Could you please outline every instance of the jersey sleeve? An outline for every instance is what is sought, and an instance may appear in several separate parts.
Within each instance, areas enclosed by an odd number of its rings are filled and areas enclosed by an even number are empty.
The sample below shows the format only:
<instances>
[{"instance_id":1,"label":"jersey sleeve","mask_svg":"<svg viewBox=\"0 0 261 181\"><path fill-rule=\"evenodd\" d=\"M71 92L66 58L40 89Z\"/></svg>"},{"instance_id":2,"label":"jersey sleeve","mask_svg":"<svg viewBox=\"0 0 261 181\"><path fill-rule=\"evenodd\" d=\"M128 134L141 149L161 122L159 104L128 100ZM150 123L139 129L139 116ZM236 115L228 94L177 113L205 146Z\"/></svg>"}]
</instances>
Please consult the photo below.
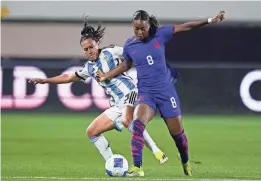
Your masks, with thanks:
<instances>
[{"instance_id":1,"label":"jersey sleeve","mask_svg":"<svg viewBox=\"0 0 261 181\"><path fill-rule=\"evenodd\" d=\"M111 48L110 52L115 58L119 58L122 57L123 51L123 47L116 46L112 48Z\"/></svg>"},{"instance_id":2,"label":"jersey sleeve","mask_svg":"<svg viewBox=\"0 0 261 181\"><path fill-rule=\"evenodd\" d=\"M101 53L105 56L100 56L103 57L107 57L103 60L105 60L109 66L110 69L112 69L116 67L112 67L110 66L114 65L118 66L119 64L120 63L125 59L122 54L123 54L123 47L117 46L112 47L104 49ZM110 58L111 57L113 58ZM112 63L113 62L115 63Z\"/></svg>"},{"instance_id":3,"label":"jersey sleeve","mask_svg":"<svg viewBox=\"0 0 261 181\"><path fill-rule=\"evenodd\" d=\"M119 64L120 63L126 59L123 55L123 47L115 47L115 49L116 49L114 54L117 60L118 62L119 60Z\"/></svg>"},{"instance_id":4,"label":"jersey sleeve","mask_svg":"<svg viewBox=\"0 0 261 181\"><path fill-rule=\"evenodd\" d=\"M161 26L158 30L158 32L163 41L166 42L170 40L172 38L174 30L174 25L163 25L165 26Z\"/></svg>"},{"instance_id":5,"label":"jersey sleeve","mask_svg":"<svg viewBox=\"0 0 261 181\"><path fill-rule=\"evenodd\" d=\"M77 71L76 70L75 75L81 79L82 80L86 80L89 76L90 78L90 75L88 71L88 66L86 62L83 67Z\"/></svg>"}]
</instances>

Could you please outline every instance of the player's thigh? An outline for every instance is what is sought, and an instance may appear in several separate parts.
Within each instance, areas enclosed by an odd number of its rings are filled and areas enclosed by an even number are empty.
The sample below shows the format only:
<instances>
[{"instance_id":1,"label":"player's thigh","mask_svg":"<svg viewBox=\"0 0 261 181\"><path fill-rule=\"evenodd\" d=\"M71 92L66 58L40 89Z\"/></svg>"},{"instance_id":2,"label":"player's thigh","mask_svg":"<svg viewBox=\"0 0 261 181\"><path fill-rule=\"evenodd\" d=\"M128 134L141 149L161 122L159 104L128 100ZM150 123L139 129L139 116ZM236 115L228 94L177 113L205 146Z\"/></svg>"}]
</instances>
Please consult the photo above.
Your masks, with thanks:
<instances>
[{"instance_id":1,"label":"player's thigh","mask_svg":"<svg viewBox=\"0 0 261 181\"><path fill-rule=\"evenodd\" d=\"M121 103L122 107L122 121L123 125L127 128L132 121L133 119L134 108L137 98L138 94L138 90L136 88L132 90L131 90L129 94L127 94Z\"/></svg>"},{"instance_id":2,"label":"player's thigh","mask_svg":"<svg viewBox=\"0 0 261 181\"><path fill-rule=\"evenodd\" d=\"M153 118L156 112L156 103L154 99L152 94L147 93L143 93L139 92L137 100L135 106L136 104L136 106L134 110L134 114L133 116L134 120L139 120L145 125Z\"/></svg>"},{"instance_id":3,"label":"player's thigh","mask_svg":"<svg viewBox=\"0 0 261 181\"><path fill-rule=\"evenodd\" d=\"M124 126L123 127L122 120L122 106L118 104L115 104L115 106L111 107L105 111L104 112L109 118L109 119L113 121L114 126L117 131L121 132Z\"/></svg>"},{"instance_id":4,"label":"player's thigh","mask_svg":"<svg viewBox=\"0 0 261 181\"><path fill-rule=\"evenodd\" d=\"M135 108L134 113L134 120L138 120L142 122L145 125L147 125L150 120L154 117L155 113L155 112L152 107L145 103L140 103L142 104L138 104Z\"/></svg>"},{"instance_id":5,"label":"player's thigh","mask_svg":"<svg viewBox=\"0 0 261 181\"><path fill-rule=\"evenodd\" d=\"M182 119L181 113L182 115L180 101L177 93L174 87L170 87L169 89L166 89L166 92L163 92L157 96L157 101L160 113L161 113L161 117L165 120L166 124L167 125L169 130L172 134L176 134L180 133L183 130L182 121L181 117Z\"/></svg>"},{"instance_id":6,"label":"player's thigh","mask_svg":"<svg viewBox=\"0 0 261 181\"><path fill-rule=\"evenodd\" d=\"M164 118L164 120L167 126L169 131L172 135L176 135L182 132L184 128L183 127L182 121L182 117L181 115L176 117L170 118Z\"/></svg>"},{"instance_id":7,"label":"player's thigh","mask_svg":"<svg viewBox=\"0 0 261 181\"><path fill-rule=\"evenodd\" d=\"M179 116L182 114L181 110L181 106L179 98L177 93L174 87L168 87L170 88L166 88L166 90L158 94L157 94L155 99L157 104L162 118L174 118Z\"/></svg>"},{"instance_id":8,"label":"player's thigh","mask_svg":"<svg viewBox=\"0 0 261 181\"><path fill-rule=\"evenodd\" d=\"M92 122L88 127L86 131L88 137L97 136L107 131L114 129L115 125L114 127L114 122L104 113L103 113L100 115L94 120Z\"/></svg>"}]
</instances>

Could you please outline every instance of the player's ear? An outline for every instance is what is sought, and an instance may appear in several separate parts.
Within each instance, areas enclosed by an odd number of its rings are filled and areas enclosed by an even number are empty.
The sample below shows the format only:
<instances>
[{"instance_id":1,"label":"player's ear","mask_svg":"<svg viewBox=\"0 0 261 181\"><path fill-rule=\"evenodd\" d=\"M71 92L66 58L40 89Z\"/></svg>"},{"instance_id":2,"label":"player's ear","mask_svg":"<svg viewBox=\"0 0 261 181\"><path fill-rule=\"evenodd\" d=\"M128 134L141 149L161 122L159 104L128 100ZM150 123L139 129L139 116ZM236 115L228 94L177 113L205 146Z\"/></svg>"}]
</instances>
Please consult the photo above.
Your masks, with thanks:
<instances>
[{"instance_id":1,"label":"player's ear","mask_svg":"<svg viewBox=\"0 0 261 181\"><path fill-rule=\"evenodd\" d=\"M96 42L95 46L98 50L99 49L100 43L100 41L94 41Z\"/></svg>"}]
</instances>

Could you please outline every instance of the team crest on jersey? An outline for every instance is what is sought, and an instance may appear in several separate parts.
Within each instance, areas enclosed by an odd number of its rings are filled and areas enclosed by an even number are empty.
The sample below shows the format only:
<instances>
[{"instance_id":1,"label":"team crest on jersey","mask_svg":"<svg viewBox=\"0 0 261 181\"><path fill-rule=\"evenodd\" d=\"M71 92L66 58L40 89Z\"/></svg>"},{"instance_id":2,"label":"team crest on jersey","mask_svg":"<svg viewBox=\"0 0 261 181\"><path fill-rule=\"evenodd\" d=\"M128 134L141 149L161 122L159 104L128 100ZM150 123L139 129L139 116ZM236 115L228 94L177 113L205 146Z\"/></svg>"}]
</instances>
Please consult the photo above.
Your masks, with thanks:
<instances>
[{"instance_id":1,"label":"team crest on jersey","mask_svg":"<svg viewBox=\"0 0 261 181\"><path fill-rule=\"evenodd\" d=\"M155 41L154 43L154 47L158 49L159 47L160 49L160 42L159 41Z\"/></svg>"}]
</instances>

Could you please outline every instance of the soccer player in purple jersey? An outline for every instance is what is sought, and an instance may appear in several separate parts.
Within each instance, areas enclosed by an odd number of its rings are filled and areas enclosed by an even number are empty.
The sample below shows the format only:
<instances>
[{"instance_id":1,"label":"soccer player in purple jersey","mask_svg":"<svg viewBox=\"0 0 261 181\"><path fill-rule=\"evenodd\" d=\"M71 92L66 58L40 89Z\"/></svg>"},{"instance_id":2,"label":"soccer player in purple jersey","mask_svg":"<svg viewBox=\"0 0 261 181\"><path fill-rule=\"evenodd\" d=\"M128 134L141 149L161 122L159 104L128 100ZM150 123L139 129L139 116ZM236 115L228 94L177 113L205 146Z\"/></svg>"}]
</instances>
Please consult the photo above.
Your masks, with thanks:
<instances>
[{"instance_id":1,"label":"soccer player in purple jersey","mask_svg":"<svg viewBox=\"0 0 261 181\"><path fill-rule=\"evenodd\" d=\"M189 162L188 147L188 142L182 124L180 102L175 88L172 83L172 78L170 69L166 67L165 52L165 44L174 34L186 31L212 23L216 23L220 22L224 19L225 11L220 11L216 17L203 20L193 21L178 25L159 26L159 23L154 16L150 16L146 11L139 10L134 13L132 23L135 36L128 39L125 43L123 53L126 60L116 68L104 74L102 73L98 75L101 81L111 78L124 72L131 68L133 63L137 69L138 87L138 97L134 113L134 119L132 123L134 128L131 143L132 149L133 167L128 172L127 176L144 176L144 172L142 168L142 156L144 144L143 132L149 121L153 118L157 108L158 108L166 124L180 154L181 161L185 175L192 176L192 170Z\"/></svg>"}]
</instances>

